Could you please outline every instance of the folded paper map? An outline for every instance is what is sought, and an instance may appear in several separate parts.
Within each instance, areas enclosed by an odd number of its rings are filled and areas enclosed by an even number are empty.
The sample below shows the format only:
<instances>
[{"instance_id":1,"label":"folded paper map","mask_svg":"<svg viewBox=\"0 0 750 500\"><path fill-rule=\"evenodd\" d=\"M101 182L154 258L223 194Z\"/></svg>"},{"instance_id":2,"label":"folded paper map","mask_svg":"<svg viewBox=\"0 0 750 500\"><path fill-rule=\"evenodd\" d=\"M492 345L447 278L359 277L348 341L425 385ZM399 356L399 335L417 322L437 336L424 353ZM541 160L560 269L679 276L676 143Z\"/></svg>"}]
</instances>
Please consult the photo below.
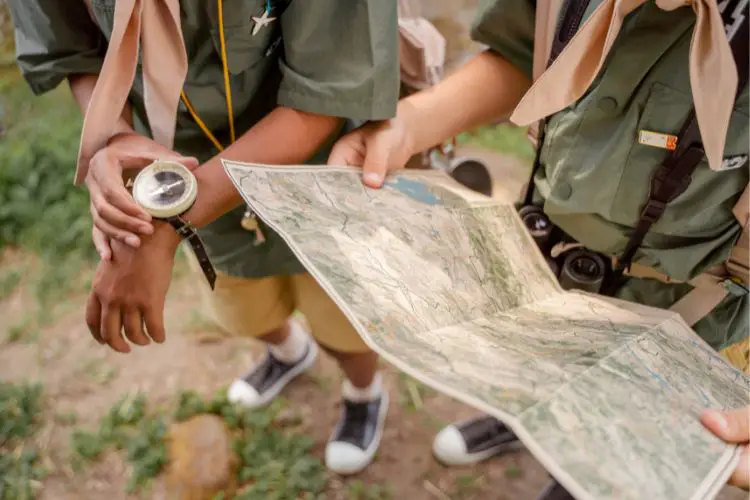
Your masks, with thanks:
<instances>
[{"instance_id":1,"label":"folded paper map","mask_svg":"<svg viewBox=\"0 0 750 500\"><path fill-rule=\"evenodd\" d=\"M225 162L225 169L250 207L262 221L286 240L299 259L337 303L370 347L398 368L430 386L506 422L550 473L578 499L699 499L715 497L736 464L737 448L723 443L702 427L697 416L704 407L741 407L749 403L750 378L730 366L674 313L588 294L562 291L512 205L474 194L440 171L408 171L390 176L381 190L363 187L358 169L320 166L278 167Z\"/></svg>"}]
</instances>

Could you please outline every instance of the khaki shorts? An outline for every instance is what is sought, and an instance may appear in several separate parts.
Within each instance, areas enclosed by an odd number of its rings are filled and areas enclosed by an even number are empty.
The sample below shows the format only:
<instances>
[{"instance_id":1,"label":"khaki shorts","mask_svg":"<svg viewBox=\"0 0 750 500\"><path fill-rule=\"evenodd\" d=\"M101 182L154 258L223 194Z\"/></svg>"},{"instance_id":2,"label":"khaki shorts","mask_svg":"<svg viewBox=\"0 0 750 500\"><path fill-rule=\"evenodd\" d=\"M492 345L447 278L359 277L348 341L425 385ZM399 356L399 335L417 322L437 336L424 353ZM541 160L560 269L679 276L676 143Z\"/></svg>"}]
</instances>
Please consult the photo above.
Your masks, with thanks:
<instances>
[{"instance_id":1,"label":"khaki shorts","mask_svg":"<svg viewBox=\"0 0 750 500\"><path fill-rule=\"evenodd\" d=\"M276 276L256 279L238 278L218 271L215 289L211 291L193 253L186 248L185 252L191 270L200 286L204 309L210 319L230 335L259 337L284 325L288 318L296 311L303 314L316 341L325 348L344 353L361 353L371 351L338 307L312 276L306 273L290 276Z\"/></svg>"}]
</instances>

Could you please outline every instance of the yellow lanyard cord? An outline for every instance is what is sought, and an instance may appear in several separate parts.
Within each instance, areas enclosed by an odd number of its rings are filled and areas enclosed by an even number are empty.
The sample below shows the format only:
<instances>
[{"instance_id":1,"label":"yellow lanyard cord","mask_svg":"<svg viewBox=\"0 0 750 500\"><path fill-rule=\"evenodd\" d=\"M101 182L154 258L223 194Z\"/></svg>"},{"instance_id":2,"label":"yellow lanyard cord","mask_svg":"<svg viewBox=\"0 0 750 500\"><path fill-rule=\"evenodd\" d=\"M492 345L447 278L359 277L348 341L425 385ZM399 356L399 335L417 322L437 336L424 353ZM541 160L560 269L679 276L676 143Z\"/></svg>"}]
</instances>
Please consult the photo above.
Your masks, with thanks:
<instances>
[{"instance_id":1,"label":"yellow lanyard cord","mask_svg":"<svg viewBox=\"0 0 750 500\"><path fill-rule=\"evenodd\" d=\"M183 90L181 93L181 98L187 109L196 123L203 132L219 151L223 151L224 149L220 142L218 141L205 124L200 118L195 111Z\"/></svg>"},{"instance_id":2,"label":"yellow lanyard cord","mask_svg":"<svg viewBox=\"0 0 750 500\"><path fill-rule=\"evenodd\" d=\"M230 140L233 144L236 139L233 112L231 90L227 60L227 56L224 32L223 13L223 0L217 0L218 13L221 55L225 88L225 94L230 132ZM189 100L184 90L181 93L181 98L187 109L196 123L206 136L220 152L225 149L205 124L198 115Z\"/></svg>"},{"instance_id":3,"label":"yellow lanyard cord","mask_svg":"<svg viewBox=\"0 0 750 500\"><path fill-rule=\"evenodd\" d=\"M225 87L225 91L227 108L230 130L230 137L231 143L234 143L236 139L235 134L232 100L228 68L226 47L224 31L223 16L223 0L217 0L219 23L220 41L221 55Z\"/></svg>"}]
</instances>

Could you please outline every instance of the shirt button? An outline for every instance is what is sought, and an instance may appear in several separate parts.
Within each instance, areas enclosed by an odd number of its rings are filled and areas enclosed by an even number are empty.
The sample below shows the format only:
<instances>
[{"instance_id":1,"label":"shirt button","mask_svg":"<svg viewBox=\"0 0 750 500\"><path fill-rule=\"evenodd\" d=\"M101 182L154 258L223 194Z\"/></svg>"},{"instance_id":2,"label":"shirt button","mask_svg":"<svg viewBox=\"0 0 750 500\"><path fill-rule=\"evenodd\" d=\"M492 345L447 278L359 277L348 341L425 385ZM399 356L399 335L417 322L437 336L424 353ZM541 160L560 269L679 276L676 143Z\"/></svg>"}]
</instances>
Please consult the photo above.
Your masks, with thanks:
<instances>
[{"instance_id":1,"label":"shirt button","mask_svg":"<svg viewBox=\"0 0 750 500\"><path fill-rule=\"evenodd\" d=\"M607 96L599 99L597 104L599 109L604 112L609 113L613 112L618 109L618 104L616 100L612 97Z\"/></svg>"},{"instance_id":2,"label":"shirt button","mask_svg":"<svg viewBox=\"0 0 750 500\"><path fill-rule=\"evenodd\" d=\"M570 184L564 181L560 181L555 189L555 193L557 198L563 201L567 200L571 197L572 193L572 188Z\"/></svg>"}]
</instances>

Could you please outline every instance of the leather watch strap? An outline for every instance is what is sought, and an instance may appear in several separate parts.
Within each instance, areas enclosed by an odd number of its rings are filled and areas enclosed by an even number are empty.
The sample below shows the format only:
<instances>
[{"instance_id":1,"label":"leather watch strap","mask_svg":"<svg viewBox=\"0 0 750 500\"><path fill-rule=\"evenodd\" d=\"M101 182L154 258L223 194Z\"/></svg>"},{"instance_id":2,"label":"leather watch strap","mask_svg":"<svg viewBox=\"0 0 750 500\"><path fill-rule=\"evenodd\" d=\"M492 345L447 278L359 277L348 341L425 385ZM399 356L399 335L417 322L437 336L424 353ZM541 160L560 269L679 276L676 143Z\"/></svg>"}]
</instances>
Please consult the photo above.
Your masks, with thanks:
<instances>
[{"instance_id":1,"label":"leather watch strap","mask_svg":"<svg viewBox=\"0 0 750 500\"><path fill-rule=\"evenodd\" d=\"M216 272L207 254L206 250L200 237L194 227L188 222L183 219L179 216L173 216L166 219L176 231L181 238L189 243L208 282L212 290L214 290L216 278Z\"/></svg>"}]
</instances>

